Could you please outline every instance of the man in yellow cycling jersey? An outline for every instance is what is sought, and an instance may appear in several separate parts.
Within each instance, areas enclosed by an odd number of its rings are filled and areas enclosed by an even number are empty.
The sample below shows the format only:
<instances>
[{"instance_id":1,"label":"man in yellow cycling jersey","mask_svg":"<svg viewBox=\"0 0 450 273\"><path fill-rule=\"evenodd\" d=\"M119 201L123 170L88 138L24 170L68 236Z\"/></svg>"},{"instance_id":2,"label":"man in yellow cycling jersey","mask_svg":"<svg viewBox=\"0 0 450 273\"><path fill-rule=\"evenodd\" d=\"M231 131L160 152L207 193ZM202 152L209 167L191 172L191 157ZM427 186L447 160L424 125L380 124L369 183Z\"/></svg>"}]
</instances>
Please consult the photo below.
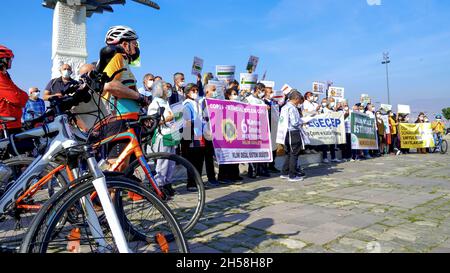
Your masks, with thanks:
<instances>
[{"instance_id":1,"label":"man in yellow cycling jersey","mask_svg":"<svg viewBox=\"0 0 450 273\"><path fill-rule=\"evenodd\" d=\"M103 71L110 77L114 76L113 80L104 86L103 97L109 102L109 106L112 116L108 123L103 129L103 136L111 136L126 131L125 122L138 119L139 113L142 106L148 105L148 98L142 95L138 92L136 79L131 70L129 65L134 61L139 58L140 52L138 45L138 36L134 30L126 26L114 26L109 29L106 35L105 41L108 46L116 47L117 51L107 64ZM109 164L113 164L117 158L127 145L128 140L115 142L108 147L108 158Z\"/></svg>"},{"instance_id":2,"label":"man in yellow cycling jersey","mask_svg":"<svg viewBox=\"0 0 450 273\"><path fill-rule=\"evenodd\" d=\"M432 127L435 143L436 144L438 144L438 134L439 136L439 133L442 138L445 134L445 125L443 121L442 120L442 116L440 115L436 115L436 120L432 122Z\"/></svg>"}]
</instances>

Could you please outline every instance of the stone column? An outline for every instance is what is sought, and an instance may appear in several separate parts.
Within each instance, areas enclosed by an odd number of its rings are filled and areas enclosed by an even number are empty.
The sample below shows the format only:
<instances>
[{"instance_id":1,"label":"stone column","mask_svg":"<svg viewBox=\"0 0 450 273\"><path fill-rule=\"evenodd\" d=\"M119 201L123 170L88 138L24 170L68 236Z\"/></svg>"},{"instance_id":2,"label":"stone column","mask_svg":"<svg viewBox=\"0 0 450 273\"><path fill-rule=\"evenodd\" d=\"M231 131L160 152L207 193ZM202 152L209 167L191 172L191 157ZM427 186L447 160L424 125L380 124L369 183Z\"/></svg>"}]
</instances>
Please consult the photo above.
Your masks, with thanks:
<instances>
[{"instance_id":1,"label":"stone column","mask_svg":"<svg viewBox=\"0 0 450 273\"><path fill-rule=\"evenodd\" d=\"M59 69L62 64L67 63L71 65L74 73L72 77L77 79L78 75L78 68L85 63L88 55L86 44L86 6L81 5L81 0L67 0L67 4L60 1L57 2L54 12L53 25L52 56L53 63L52 70L52 78L61 77Z\"/></svg>"}]
</instances>

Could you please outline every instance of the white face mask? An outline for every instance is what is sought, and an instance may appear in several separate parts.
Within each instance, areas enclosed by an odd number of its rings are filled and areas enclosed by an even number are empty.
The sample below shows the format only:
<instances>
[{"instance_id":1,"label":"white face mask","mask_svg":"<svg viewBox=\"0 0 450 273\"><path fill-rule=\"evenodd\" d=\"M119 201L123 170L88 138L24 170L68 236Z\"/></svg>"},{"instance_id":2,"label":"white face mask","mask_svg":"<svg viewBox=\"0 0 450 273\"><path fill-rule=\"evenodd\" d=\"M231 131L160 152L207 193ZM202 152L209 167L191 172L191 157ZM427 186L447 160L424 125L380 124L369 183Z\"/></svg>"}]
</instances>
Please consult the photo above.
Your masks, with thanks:
<instances>
[{"instance_id":1,"label":"white face mask","mask_svg":"<svg viewBox=\"0 0 450 273\"><path fill-rule=\"evenodd\" d=\"M187 85L186 84L184 81L179 83L179 87L183 88Z\"/></svg>"},{"instance_id":2,"label":"white face mask","mask_svg":"<svg viewBox=\"0 0 450 273\"><path fill-rule=\"evenodd\" d=\"M322 107L326 108L325 107L328 105L326 103L322 103Z\"/></svg>"},{"instance_id":3,"label":"white face mask","mask_svg":"<svg viewBox=\"0 0 450 273\"><path fill-rule=\"evenodd\" d=\"M239 100L238 99L238 96L236 95L232 95L230 98L230 100L235 101Z\"/></svg>"},{"instance_id":4,"label":"white face mask","mask_svg":"<svg viewBox=\"0 0 450 273\"><path fill-rule=\"evenodd\" d=\"M333 102L334 103L330 103L330 107L332 108L335 107L336 104Z\"/></svg>"},{"instance_id":5,"label":"white face mask","mask_svg":"<svg viewBox=\"0 0 450 273\"><path fill-rule=\"evenodd\" d=\"M169 89L167 92L167 98L170 98L172 95L172 89Z\"/></svg>"},{"instance_id":6,"label":"white face mask","mask_svg":"<svg viewBox=\"0 0 450 273\"><path fill-rule=\"evenodd\" d=\"M68 77L69 79L72 74L72 71L68 70L63 70L62 73L62 77L67 79Z\"/></svg>"},{"instance_id":7,"label":"white face mask","mask_svg":"<svg viewBox=\"0 0 450 273\"><path fill-rule=\"evenodd\" d=\"M345 111L349 111L349 107L345 107L344 109Z\"/></svg>"},{"instance_id":8,"label":"white face mask","mask_svg":"<svg viewBox=\"0 0 450 273\"><path fill-rule=\"evenodd\" d=\"M31 98L33 99L37 99L39 97L39 93L34 92L34 93L31 94Z\"/></svg>"},{"instance_id":9,"label":"white face mask","mask_svg":"<svg viewBox=\"0 0 450 273\"><path fill-rule=\"evenodd\" d=\"M262 99L263 98L265 97L265 92L259 92L258 97Z\"/></svg>"},{"instance_id":10,"label":"white face mask","mask_svg":"<svg viewBox=\"0 0 450 273\"><path fill-rule=\"evenodd\" d=\"M270 95L270 99L273 99L274 95L273 93L271 94Z\"/></svg>"},{"instance_id":11,"label":"white face mask","mask_svg":"<svg viewBox=\"0 0 450 273\"><path fill-rule=\"evenodd\" d=\"M198 99L198 95L199 94L195 93L191 95L191 99L193 100L197 100Z\"/></svg>"},{"instance_id":12,"label":"white face mask","mask_svg":"<svg viewBox=\"0 0 450 273\"><path fill-rule=\"evenodd\" d=\"M155 82L151 80L147 82L147 89L151 89L154 83Z\"/></svg>"}]
</instances>

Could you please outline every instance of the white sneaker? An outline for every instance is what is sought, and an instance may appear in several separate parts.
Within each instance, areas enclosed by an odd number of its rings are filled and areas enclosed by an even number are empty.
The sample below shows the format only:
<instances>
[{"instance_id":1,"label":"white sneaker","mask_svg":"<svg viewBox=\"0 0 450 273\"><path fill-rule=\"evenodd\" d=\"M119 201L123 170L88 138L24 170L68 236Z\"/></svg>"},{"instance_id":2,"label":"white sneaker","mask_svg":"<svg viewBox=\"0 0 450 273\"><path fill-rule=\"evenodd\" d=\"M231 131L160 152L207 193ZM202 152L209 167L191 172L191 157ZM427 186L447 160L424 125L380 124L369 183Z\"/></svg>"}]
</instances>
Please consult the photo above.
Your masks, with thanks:
<instances>
[{"instance_id":1,"label":"white sneaker","mask_svg":"<svg viewBox=\"0 0 450 273\"><path fill-rule=\"evenodd\" d=\"M304 178L302 177L296 176L298 177L293 178L289 178L289 180L287 181L292 182L300 182L304 180Z\"/></svg>"},{"instance_id":2,"label":"white sneaker","mask_svg":"<svg viewBox=\"0 0 450 273\"><path fill-rule=\"evenodd\" d=\"M351 160L350 158L350 162L355 162L356 160L352 158Z\"/></svg>"},{"instance_id":3,"label":"white sneaker","mask_svg":"<svg viewBox=\"0 0 450 273\"><path fill-rule=\"evenodd\" d=\"M323 159L322 163L326 163L327 164L331 162L327 159Z\"/></svg>"},{"instance_id":4,"label":"white sneaker","mask_svg":"<svg viewBox=\"0 0 450 273\"><path fill-rule=\"evenodd\" d=\"M401 150L398 150L396 154L397 156L401 154Z\"/></svg>"},{"instance_id":5,"label":"white sneaker","mask_svg":"<svg viewBox=\"0 0 450 273\"><path fill-rule=\"evenodd\" d=\"M342 161L338 159L337 159L330 160L334 163L341 163Z\"/></svg>"},{"instance_id":6,"label":"white sneaker","mask_svg":"<svg viewBox=\"0 0 450 273\"><path fill-rule=\"evenodd\" d=\"M289 175L281 175L280 178L283 179L289 179Z\"/></svg>"}]
</instances>

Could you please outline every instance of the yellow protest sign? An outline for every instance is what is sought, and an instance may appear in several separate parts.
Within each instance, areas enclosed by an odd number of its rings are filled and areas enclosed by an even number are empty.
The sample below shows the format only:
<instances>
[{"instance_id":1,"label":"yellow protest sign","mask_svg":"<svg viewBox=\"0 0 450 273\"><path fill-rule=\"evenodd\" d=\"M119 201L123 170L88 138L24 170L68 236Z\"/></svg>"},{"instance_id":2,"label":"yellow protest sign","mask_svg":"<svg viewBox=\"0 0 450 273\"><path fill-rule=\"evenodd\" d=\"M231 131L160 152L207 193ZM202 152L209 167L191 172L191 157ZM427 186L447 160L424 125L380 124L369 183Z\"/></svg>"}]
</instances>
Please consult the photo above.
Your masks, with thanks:
<instances>
[{"instance_id":1,"label":"yellow protest sign","mask_svg":"<svg viewBox=\"0 0 450 273\"><path fill-rule=\"evenodd\" d=\"M426 148L432 148L435 146L434 143L433 134L430 123L414 124L401 123L399 126L400 140L401 144L401 148L407 149Z\"/></svg>"}]
</instances>

